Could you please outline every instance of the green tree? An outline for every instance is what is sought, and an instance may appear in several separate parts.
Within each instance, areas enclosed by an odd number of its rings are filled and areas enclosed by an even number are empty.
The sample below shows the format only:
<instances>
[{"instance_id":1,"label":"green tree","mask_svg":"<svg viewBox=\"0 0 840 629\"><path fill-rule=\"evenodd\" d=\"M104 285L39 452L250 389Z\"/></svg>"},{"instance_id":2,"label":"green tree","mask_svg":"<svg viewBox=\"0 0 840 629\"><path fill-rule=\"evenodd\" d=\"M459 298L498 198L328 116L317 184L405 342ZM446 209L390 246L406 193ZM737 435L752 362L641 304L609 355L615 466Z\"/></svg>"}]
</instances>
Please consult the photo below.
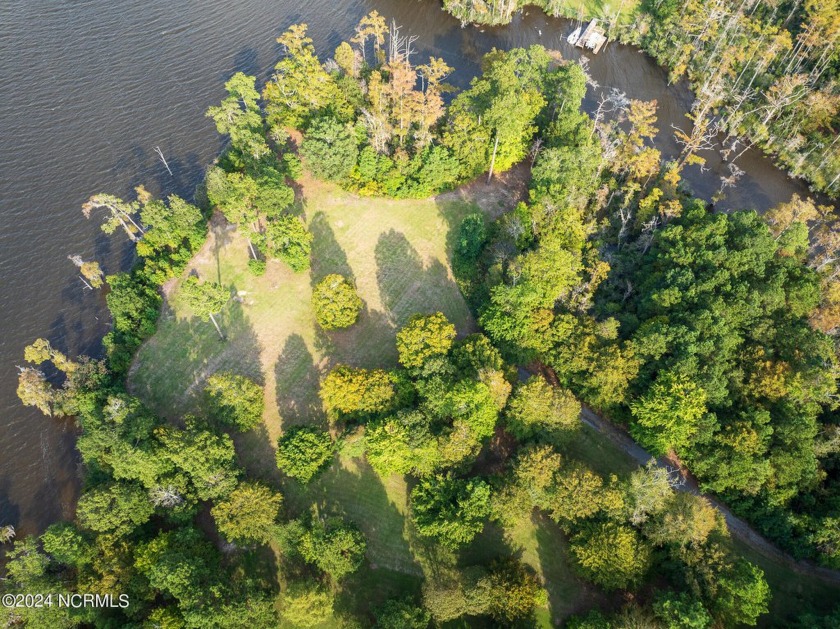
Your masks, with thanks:
<instances>
[{"instance_id":1,"label":"green tree","mask_svg":"<svg viewBox=\"0 0 840 629\"><path fill-rule=\"evenodd\" d=\"M656 615L664 624L666 629L707 629L713 624L713 619L701 601L695 599L685 592L677 593L669 591L660 595L654 603L653 608Z\"/></svg>"},{"instance_id":2,"label":"green tree","mask_svg":"<svg viewBox=\"0 0 840 629\"><path fill-rule=\"evenodd\" d=\"M431 315L414 314L408 322L397 334L397 348L400 362L407 368L420 368L427 360L433 357L446 355L452 346L456 333L455 326L449 322L443 314L439 312Z\"/></svg>"},{"instance_id":3,"label":"green tree","mask_svg":"<svg viewBox=\"0 0 840 629\"><path fill-rule=\"evenodd\" d=\"M409 599L389 599L375 612L376 622L375 629L427 629L431 620L429 611L416 605Z\"/></svg>"},{"instance_id":4,"label":"green tree","mask_svg":"<svg viewBox=\"0 0 840 629\"><path fill-rule=\"evenodd\" d=\"M219 106L213 106L209 108L206 115L214 120L217 130L220 134L229 136L232 149L246 161L257 161L271 152L264 135L262 113L258 105L259 93L256 88L256 78L237 71L225 85L228 95Z\"/></svg>"},{"instance_id":5,"label":"green tree","mask_svg":"<svg viewBox=\"0 0 840 629\"><path fill-rule=\"evenodd\" d=\"M218 553L213 546L196 528L185 527L170 531L162 532L149 541L139 544L134 554L134 564L138 572L146 578L153 589L176 599L184 610L204 605L212 606L214 594L221 588L221 576Z\"/></svg>"},{"instance_id":6,"label":"green tree","mask_svg":"<svg viewBox=\"0 0 840 629\"><path fill-rule=\"evenodd\" d=\"M219 372L208 378L205 393L208 399L211 413L216 420L224 424L230 425L242 431L251 430L261 423L264 406L264 394L263 389L260 385L249 378L228 372Z\"/></svg>"},{"instance_id":7,"label":"green tree","mask_svg":"<svg viewBox=\"0 0 840 629\"><path fill-rule=\"evenodd\" d=\"M323 329L330 330L349 327L355 323L363 304L356 292L355 287L345 278L338 274L330 274L323 278L315 287L313 291L312 300L316 320Z\"/></svg>"},{"instance_id":8,"label":"green tree","mask_svg":"<svg viewBox=\"0 0 840 629\"><path fill-rule=\"evenodd\" d=\"M164 448L164 454L175 466L187 474L199 500L213 500L225 497L236 487L239 471L235 465L236 455L232 440L226 435L217 435L209 431L198 429L193 420L188 420L186 430L180 430L170 426L164 426L157 429L154 434Z\"/></svg>"},{"instance_id":9,"label":"green tree","mask_svg":"<svg viewBox=\"0 0 840 629\"><path fill-rule=\"evenodd\" d=\"M706 393L687 377L678 375L672 372L665 372L659 376L648 392L629 406L637 423L632 426L632 433L635 438L658 455L663 455L672 450L680 452L692 444L699 430L701 420L706 411Z\"/></svg>"},{"instance_id":10,"label":"green tree","mask_svg":"<svg viewBox=\"0 0 840 629\"><path fill-rule=\"evenodd\" d=\"M282 496L264 485L254 482L242 482L232 492L213 506L211 512L219 531L228 541L240 543L264 543L269 542L282 501Z\"/></svg>"},{"instance_id":11,"label":"green tree","mask_svg":"<svg viewBox=\"0 0 840 629\"><path fill-rule=\"evenodd\" d=\"M50 525L40 538L45 552L49 554L54 560L60 563L78 568L88 565L93 561L95 551L90 539L73 524L68 522L61 522Z\"/></svg>"},{"instance_id":12,"label":"green tree","mask_svg":"<svg viewBox=\"0 0 840 629\"><path fill-rule=\"evenodd\" d=\"M309 628L326 622L333 617L334 595L316 582L311 580L290 581L283 593L282 599L283 605L281 613L284 619L294 627Z\"/></svg>"},{"instance_id":13,"label":"green tree","mask_svg":"<svg viewBox=\"0 0 840 629\"><path fill-rule=\"evenodd\" d=\"M718 575L717 582L717 591L712 602L712 611L725 625L729 626L743 624L752 626L756 624L758 617L767 612L771 595L770 588L761 569L743 559L738 559L732 568Z\"/></svg>"},{"instance_id":14,"label":"green tree","mask_svg":"<svg viewBox=\"0 0 840 629\"><path fill-rule=\"evenodd\" d=\"M276 219L268 221L265 229L264 240L268 254L285 262L294 272L301 272L309 268L311 248L313 237L299 217L289 215L285 215Z\"/></svg>"},{"instance_id":15,"label":"green tree","mask_svg":"<svg viewBox=\"0 0 840 629\"><path fill-rule=\"evenodd\" d=\"M435 538L445 547L455 549L470 542L484 527L485 520L490 514L490 486L480 479L460 479L449 476L436 476L428 479L421 480L411 493L411 505L414 522L421 535Z\"/></svg>"},{"instance_id":16,"label":"green tree","mask_svg":"<svg viewBox=\"0 0 840 629\"><path fill-rule=\"evenodd\" d=\"M365 455L371 466L380 476L385 477L395 474L406 474L410 473L420 476L428 475L440 464L441 458L437 441L431 432L429 419L419 410L401 410L395 415L367 425L365 437Z\"/></svg>"},{"instance_id":17,"label":"green tree","mask_svg":"<svg viewBox=\"0 0 840 629\"><path fill-rule=\"evenodd\" d=\"M496 621L505 626L516 626L534 616L535 608L539 605L547 602L546 594L532 569L513 559L509 559L495 562L491 567L488 580L490 585L491 601L489 613Z\"/></svg>"},{"instance_id":18,"label":"green tree","mask_svg":"<svg viewBox=\"0 0 840 629\"><path fill-rule=\"evenodd\" d=\"M304 560L316 566L328 574L333 580L337 581L357 570L364 560L366 548L366 541L364 535L356 528L338 519L332 519L324 523L317 521L304 533L300 540L299 551Z\"/></svg>"},{"instance_id":19,"label":"green tree","mask_svg":"<svg viewBox=\"0 0 840 629\"><path fill-rule=\"evenodd\" d=\"M532 46L527 49L520 48L507 51L494 50L483 57L482 74L472 80L470 88L457 96L450 106L443 139L444 145L450 148L463 165L466 177L472 177L483 171L502 172L525 157L532 138L537 129L535 119L548 101L542 93L546 88L550 58L542 46Z\"/></svg>"},{"instance_id":20,"label":"green tree","mask_svg":"<svg viewBox=\"0 0 840 629\"><path fill-rule=\"evenodd\" d=\"M225 338L215 318L216 314L220 313L230 298L230 291L221 285L210 281L200 282L198 277L191 275L182 283L180 294L184 302L193 312L196 316L205 321L212 321L221 339Z\"/></svg>"},{"instance_id":21,"label":"green tree","mask_svg":"<svg viewBox=\"0 0 840 629\"><path fill-rule=\"evenodd\" d=\"M202 244L206 236L206 222L199 208L174 195L170 196L165 203L163 200L153 200L143 188L138 188L143 202L139 217L145 229L142 239L136 244L137 252L143 259L143 273L159 285L182 271L189 260Z\"/></svg>"},{"instance_id":22,"label":"green tree","mask_svg":"<svg viewBox=\"0 0 840 629\"><path fill-rule=\"evenodd\" d=\"M85 493L80 497L77 508L77 515L82 526L97 532L112 532L117 535L124 535L148 521L154 512L154 507L150 501L145 490L140 486L132 483L115 482L107 485L95 488Z\"/></svg>"},{"instance_id":23,"label":"green tree","mask_svg":"<svg viewBox=\"0 0 840 629\"><path fill-rule=\"evenodd\" d=\"M568 431L578 427L581 405L569 391L557 387L553 387L541 376L534 376L516 390L509 402L506 413L508 429L521 440L536 436L545 431Z\"/></svg>"},{"instance_id":24,"label":"green tree","mask_svg":"<svg viewBox=\"0 0 840 629\"><path fill-rule=\"evenodd\" d=\"M332 181L344 181L348 176L355 165L358 157L358 149L353 130L332 117L317 119L307 130L300 150L304 163L316 177Z\"/></svg>"},{"instance_id":25,"label":"green tree","mask_svg":"<svg viewBox=\"0 0 840 629\"><path fill-rule=\"evenodd\" d=\"M370 414L388 410L395 395L395 390L392 377L387 371L375 369L355 369L342 364L330 371L322 383L320 394L327 412L331 414L336 413L347 415Z\"/></svg>"},{"instance_id":26,"label":"green tree","mask_svg":"<svg viewBox=\"0 0 840 629\"><path fill-rule=\"evenodd\" d=\"M587 526L571 538L570 543L571 552L580 571L585 577L608 590L628 588L639 584L650 566L651 551L633 528L615 523L594 523Z\"/></svg>"},{"instance_id":27,"label":"green tree","mask_svg":"<svg viewBox=\"0 0 840 629\"><path fill-rule=\"evenodd\" d=\"M329 433L322 431L310 426L292 426L279 439L276 457L277 464L280 470L303 483L307 483L328 467L333 458L335 451L335 445Z\"/></svg>"},{"instance_id":28,"label":"green tree","mask_svg":"<svg viewBox=\"0 0 840 629\"><path fill-rule=\"evenodd\" d=\"M323 110L329 110L345 119L352 111L332 77L324 68L316 55L312 41L306 34L307 24L298 24L291 27L278 38L277 42L282 46L285 53L284 57L275 67L275 72L264 88L263 95L266 102L266 112L270 123L273 128L291 127L301 130L312 115Z\"/></svg>"}]
</instances>

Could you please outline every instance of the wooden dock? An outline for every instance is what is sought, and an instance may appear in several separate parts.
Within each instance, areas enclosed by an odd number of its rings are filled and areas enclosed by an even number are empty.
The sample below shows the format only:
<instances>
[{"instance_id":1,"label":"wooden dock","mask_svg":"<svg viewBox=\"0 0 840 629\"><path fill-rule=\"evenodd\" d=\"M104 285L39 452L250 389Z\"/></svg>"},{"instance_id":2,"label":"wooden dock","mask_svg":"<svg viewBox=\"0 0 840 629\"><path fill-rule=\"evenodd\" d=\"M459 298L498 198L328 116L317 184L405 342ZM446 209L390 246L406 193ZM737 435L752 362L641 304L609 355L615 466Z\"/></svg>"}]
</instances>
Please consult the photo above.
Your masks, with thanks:
<instances>
[{"instance_id":1,"label":"wooden dock","mask_svg":"<svg viewBox=\"0 0 840 629\"><path fill-rule=\"evenodd\" d=\"M587 26L585 30L576 43L576 47L592 50L594 54L597 54L607 42L607 38L604 31L598 25L598 19L593 19Z\"/></svg>"}]
</instances>

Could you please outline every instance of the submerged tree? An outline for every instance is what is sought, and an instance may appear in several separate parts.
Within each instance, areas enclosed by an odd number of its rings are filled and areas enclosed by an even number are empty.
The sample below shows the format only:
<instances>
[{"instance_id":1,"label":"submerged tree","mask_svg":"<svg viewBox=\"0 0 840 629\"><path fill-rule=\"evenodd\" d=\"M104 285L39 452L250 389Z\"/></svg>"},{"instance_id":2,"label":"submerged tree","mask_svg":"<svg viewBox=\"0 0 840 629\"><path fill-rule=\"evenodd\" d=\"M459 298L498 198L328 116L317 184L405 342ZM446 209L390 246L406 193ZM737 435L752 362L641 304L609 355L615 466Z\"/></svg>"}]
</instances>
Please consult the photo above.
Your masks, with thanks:
<instances>
[{"instance_id":1,"label":"submerged tree","mask_svg":"<svg viewBox=\"0 0 840 629\"><path fill-rule=\"evenodd\" d=\"M99 263L95 261L84 261L80 255L69 255L68 259L76 265L79 269L81 274L80 278L87 287L92 289L99 288L104 285L104 274L101 269Z\"/></svg>"}]
</instances>

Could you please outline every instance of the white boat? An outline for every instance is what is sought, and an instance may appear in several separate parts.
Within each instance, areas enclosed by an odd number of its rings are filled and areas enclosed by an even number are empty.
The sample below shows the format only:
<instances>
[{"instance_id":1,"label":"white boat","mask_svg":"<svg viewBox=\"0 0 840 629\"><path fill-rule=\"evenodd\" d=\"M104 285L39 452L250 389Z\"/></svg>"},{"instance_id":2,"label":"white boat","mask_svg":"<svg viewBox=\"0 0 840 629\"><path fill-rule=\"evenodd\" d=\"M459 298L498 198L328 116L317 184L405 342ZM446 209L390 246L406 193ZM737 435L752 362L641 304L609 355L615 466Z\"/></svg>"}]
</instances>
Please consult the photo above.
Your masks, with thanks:
<instances>
[{"instance_id":1,"label":"white boat","mask_svg":"<svg viewBox=\"0 0 840 629\"><path fill-rule=\"evenodd\" d=\"M582 26L578 26L567 38L567 42L571 45L575 45L578 41L581 35L582 31Z\"/></svg>"}]
</instances>

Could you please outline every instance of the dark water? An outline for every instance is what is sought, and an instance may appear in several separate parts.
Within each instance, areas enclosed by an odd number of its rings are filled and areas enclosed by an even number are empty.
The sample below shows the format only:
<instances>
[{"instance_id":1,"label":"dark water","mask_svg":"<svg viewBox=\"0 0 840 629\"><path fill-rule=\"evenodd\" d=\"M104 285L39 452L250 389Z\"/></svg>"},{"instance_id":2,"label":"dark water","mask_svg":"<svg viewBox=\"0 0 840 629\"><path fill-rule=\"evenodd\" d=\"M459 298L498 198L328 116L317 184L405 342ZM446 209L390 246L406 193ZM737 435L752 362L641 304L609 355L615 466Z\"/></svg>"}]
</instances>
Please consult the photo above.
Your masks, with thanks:
<instances>
[{"instance_id":1,"label":"dark water","mask_svg":"<svg viewBox=\"0 0 840 629\"><path fill-rule=\"evenodd\" d=\"M107 237L80 214L80 205L94 192L108 192L126 196L141 182L154 193L191 195L205 168L220 148L220 141L203 111L222 98L224 81L237 69L266 78L280 52L274 38L292 23L306 22L320 54L330 53L362 16L374 8L418 36L416 61L434 53L459 70L450 80L463 87L476 70L479 56L494 46L502 48L541 43L575 59L579 55L564 42L571 25L533 10L507 27L494 29L464 28L441 11L436 0L256 0L191 2L183 0L30 0L23 2L0 0L0 279L2 310L0 345L0 524L14 524L20 534L35 532L57 519L70 517L78 490L78 462L73 450L73 427L22 407L16 399L16 364L21 364L24 345L43 335L68 354L96 353L108 323L101 294L84 291L67 254L99 259L107 273L128 266L132 253L121 237ZM675 153L670 125L686 125L684 114L693 99L684 87L668 87L664 72L635 49L612 44L590 62L590 74L603 88L618 87L631 98L658 99L662 151ZM806 189L777 170L762 156L748 152L739 164L747 173L721 207L765 209ZM729 174L719 161L709 160L710 172L691 171L689 180L697 193L709 199L719 188L721 174ZM174 174L170 177L153 151L161 147ZM597 90L591 90L589 106L597 101Z\"/></svg>"}]
</instances>

